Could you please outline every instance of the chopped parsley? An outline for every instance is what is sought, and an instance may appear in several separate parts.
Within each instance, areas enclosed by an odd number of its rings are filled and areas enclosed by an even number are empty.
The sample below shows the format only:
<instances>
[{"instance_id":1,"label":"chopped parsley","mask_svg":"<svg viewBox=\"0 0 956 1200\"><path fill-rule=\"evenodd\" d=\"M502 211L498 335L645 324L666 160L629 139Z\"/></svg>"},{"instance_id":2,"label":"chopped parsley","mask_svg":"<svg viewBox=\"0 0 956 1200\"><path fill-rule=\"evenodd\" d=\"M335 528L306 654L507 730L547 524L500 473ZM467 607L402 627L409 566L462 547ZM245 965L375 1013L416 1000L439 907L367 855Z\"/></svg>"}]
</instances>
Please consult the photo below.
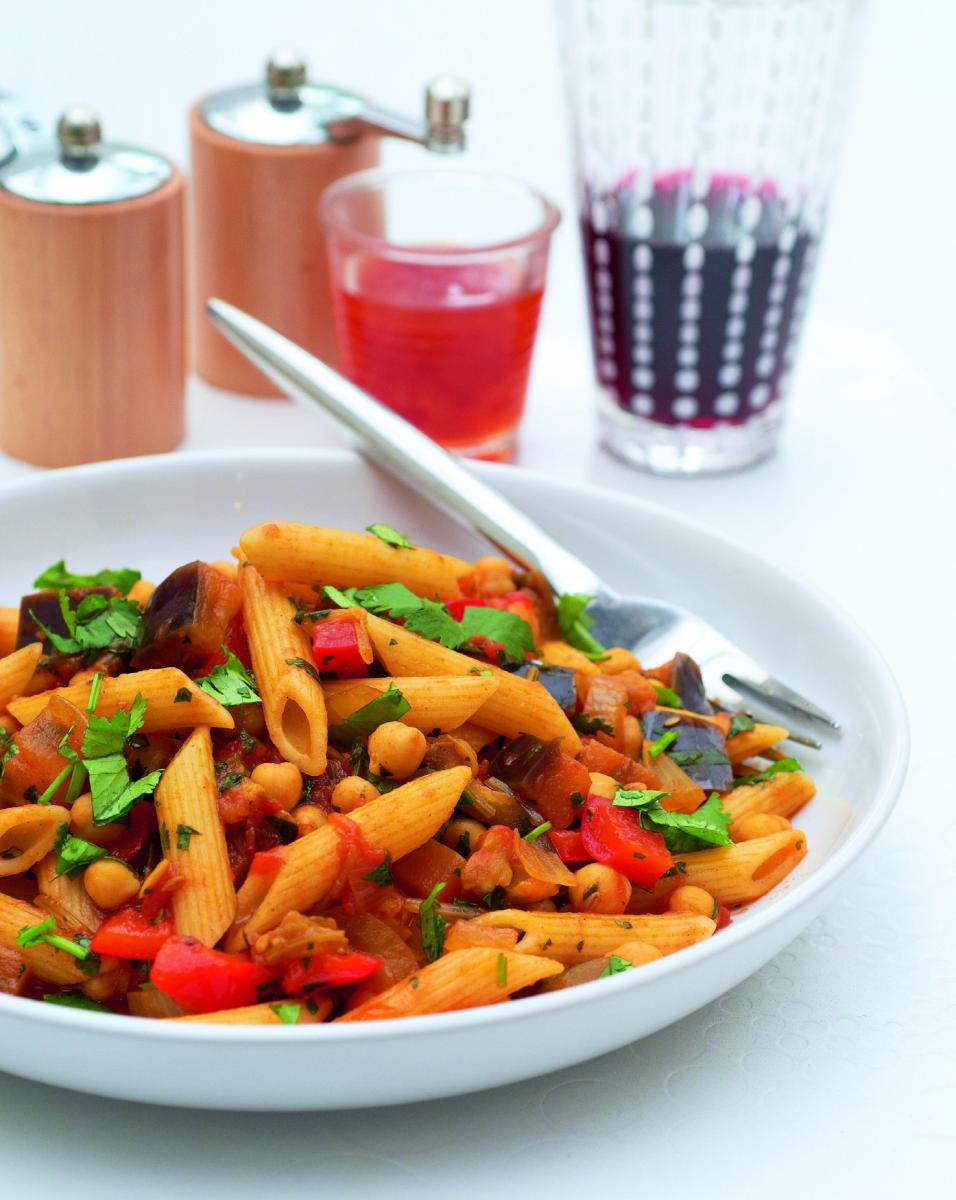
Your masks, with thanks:
<instances>
[{"instance_id":1,"label":"chopped parsley","mask_svg":"<svg viewBox=\"0 0 956 1200\"><path fill-rule=\"evenodd\" d=\"M605 719L582 712L571 717L571 723L575 730L586 735L592 735L598 733L604 733L614 737L613 727Z\"/></svg>"},{"instance_id":2,"label":"chopped parsley","mask_svg":"<svg viewBox=\"0 0 956 1200\"><path fill-rule=\"evenodd\" d=\"M437 960L443 952L446 927L446 922L437 909L437 897L446 886L444 882L439 882L433 888L426 899L421 902L419 913L419 923L422 945L427 961L432 962Z\"/></svg>"},{"instance_id":3,"label":"chopped parsley","mask_svg":"<svg viewBox=\"0 0 956 1200\"><path fill-rule=\"evenodd\" d=\"M669 729L659 738L648 745L648 752L651 758L658 758L671 745L680 737L680 731L675 729Z\"/></svg>"},{"instance_id":4,"label":"chopped parsley","mask_svg":"<svg viewBox=\"0 0 956 1200\"><path fill-rule=\"evenodd\" d=\"M62 636L44 625L31 609L30 616L46 638L57 652L67 655L82 654L88 662L95 658L104 650L122 654L136 647L141 640L144 620L143 610L136 602L120 597L107 598L98 593L84 597L73 611L66 590L59 593L59 606L69 636Z\"/></svg>"},{"instance_id":5,"label":"chopped parsley","mask_svg":"<svg viewBox=\"0 0 956 1200\"><path fill-rule=\"evenodd\" d=\"M294 666L302 670L313 679L317 683L321 683L320 675L313 664L300 657L295 657L284 660L287 665Z\"/></svg>"},{"instance_id":6,"label":"chopped parsley","mask_svg":"<svg viewBox=\"0 0 956 1200\"><path fill-rule=\"evenodd\" d=\"M588 594L562 594L557 601L556 614L561 635L566 642L592 660L598 660L606 656L607 650L590 632L594 625L594 618L587 614L585 610L595 597Z\"/></svg>"},{"instance_id":7,"label":"chopped parsley","mask_svg":"<svg viewBox=\"0 0 956 1200\"><path fill-rule=\"evenodd\" d=\"M44 994L42 1000L47 1003L89 1011L108 1013L113 1012L107 1006L89 998L79 992L59 992L61 993Z\"/></svg>"},{"instance_id":8,"label":"chopped parsley","mask_svg":"<svg viewBox=\"0 0 956 1200\"><path fill-rule=\"evenodd\" d=\"M667 707L683 709L684 705L680 696L670 688L662 684L657 685L657 699L659 703Z\"/></svg>"},{"instance_id":9,"label":"chopped parsley","mask_svg":"<svg viewBox=\"0 0 956 1200\"><path fill-rule=\"evenodd\" d=\"M504 908L506 903L506 889L499 883L488 893L483 896L483 902L488 909L495 910L499 910Z\"/></svg>"},{"instance_id":10,"label":"chopped parsley","mask_svg":"<svg viewBox=\"0 0 956 1200\"><path fill-rule=\"evenodd\" d=\"M496 964L496 978L498 987L505 987L507 983L507 960L504 952L499 952Z\"/></svg>"},{"instance_id":11,"label":"chopped parsley","mask_svg":"<svg viewBox=\"0 0 956 1200\"><path fill-rule=\"evenodd\" d=\"M642 827L662 835L668 850L672 853L685 853L708 846L733 844L728 830L732 817L723 807L718 793L713 792L705 803L692 813L670 812L661 807L660 799L669 793L618 788L612 804L636 809Z\"/></svg>"},{"instance_id":12,"label":"chopped parsley","mask_svg":"<svg viewBox=\"0 0 956 1200\"><path fill-rule=\"evenodd\" d=\"M621 956L612 954L609 959L607 964L598 977L599 978L606 978L634 968L634 964L629 960Z\"/></svg>"},{"instance_id":13,"label":"chopped parsley","mask_svg":"<svg viewBox=\"0 0 956 1200\"><path fill-rule=\"evenodd\" d=\"M747 786L767 782L775 776L782 773L800 772L802 768L795 758L785 758L775 762L764 771L739 777L734 780L734 787Z\"/></svg>"},{"instance_id":14,"label":"chopped parsley","mask_svg":"<svg viewBox=\"0 0 956 1200\"><path fill-rule=\"evenodd\" d=\"M188 687L181 687L176 693L174 697L174 703L190 703L192 694Z\"/></svg>"},{"instance_id":15,"label":"chopped parsley","mask_svg":"<svg viewBox=\"0 0 956 1200\"><path fill-rule=\"evenodd\" d=\"M524 840L531 843L552 829L552 823L549 821L545 821L534 828L524 836Z\"/></svg>"},{"instance_id":16,"label":"chopped parsley","mask_svg":"<svg viewBox=\"0 0 956 1200\"><path fill-rule=\"evenodd\" d=\"M199 687L225 706L230 707L260 701L261 697L257 690L256 680L236 656L222 647L223 651L227 656L226 663L215 666L209 674L195 680ZM295 665L299 665L304 660L298 660ZM178 700L182 692L176 694Z\"/></svg>"},{"instance_id":17,"label":"chopped parsley","mask_svg":"<svg viewBox=\"0 0 956 1200\"><path fill-rule=\"evenodd\" d=\"M409 711L411 706L395 683L390 683L388 689L382 694L353 712L340 723L329 728L329 735L335 740L348 745L353 745L361 739L365 739L380 725L386 722L398 720Z\"/></svg>"},{"instance_id":18,"label":"chopped parsley","mask_svg":"<svg viewBox=\"0 0 956 1200\"><path fill-rule=\"evenodd\" d=\"M688 750L675 750L670 753L671 760L679 766L716 765L729 766L729 760L725 752L716 748L704 748Z\"/></svg>"},{"instance_id":19,"label":"chopped parsley","mask_svg":"<svg viewBox=\"0 0 956 1200\"><path fill-rule=\"evenodd\" d=\"M377 885L382 887L390 885L393 880L391 868L392 862L391 852L386 851L385 858L380 864L363 876L363 879Z\"/></svg>"},{"instance_id":20,"label":"chopped parsley","mask_svg":"<svg viewBox=\"0 0 956 1200\"><path fill-rule=\"evenodd\" d=\"M68 570L63 558L41 573L33 582L33 587L48 590L65 590L73 588L102 587L113 587L124 595L128 594L133 585L141 579L141 572L131 569L104 570L94 574L78 574Z\"/></svg>"},{"instance_id":21,"label":"chopped parsley","mask_svg":"<svg viewBox=\"0 0 956 1200\"><path fill-rule=\"evenodd\" d=\"M731 738L741 733L749 731L755 728L756 723L753 717L747 713L742 711L733 714L729 727L727 737Z\"/></svg>"},{"instance_id":22,"label":"chopped parsley","mask_svg":"<svg viewBox=\"0 0 956 1200\"><path fill-rule=\"evenodd\" d=\"M613 799L612 804L619 807L630 807L634 808L646 806L669 795L667 791L618 788Z\"/></svg>"},{"instance_id":23,"label":"chopped parsley","mask_svg":"<svg viewBox=\"0 0 956 1200\"><path fill-rule=\"evenodd\" d=\"M588 887L584 893L583 898L585 900L589 899L593 895L600 891L600 885L599 881L596 881Z\"/></svg>"},{"instance_id":24,"label":"chopped parsley","mask_svg":"<svg viewBox=\"0 0 956 1200\"><path fill-rule=\"evenodd\" d=\"M62 822L58 827L54 847L57 857L55 871L58 876L66 875L72 879L92 863L108 855L107 850L84 839L69 834L67 822Z\"/></svg>"},{"instance_id":25,"label":"chopped parsley","mask_svg":"<svg viewBox=\"0 0 956 1200\"><path fill-rule=\"evenodd\" d=\"M176 828L176 841L177 849L185 851L189 850L191 838L194 836L202 836L200 831L180 822Z\"/></svg>"},{"instance_id":26,"label":"chopped parsley","mask_svg":"<svg viewBox=\"0 0 956 1200\"><path fill-rule=\"evenodd\" d=\"M402 534L389 525L380 523L374 523L366 527L366 531L374 535L385 543L394 547L414 549L415 548L406 536Z\"/></svg>"},{"instance_id":27,"label":"chopped parsley","mask_svg":"<svg viewBox=\"0 0 956 1200\"><path fill-rule=\"evenodd\" d=\"M56 920L52 915L35 925L24 927L18 933L15 940L17 946L26 949L42 944L48 944L69 954L81 961L91 957L91 952L88 946L81 945L56 933Z\"/></svg>"},{"instance_id":28,"label":"chopped parsley","mask_svg":"<svg viewBox=\"0 0 956 1200\"><path fill-rule=\"evenodd\" d=\"M270 1005L271 1010L277 1015L282 1023L292 1025L297 1024L300 1016L302 1007L300 1003L277 1003Z\"/></svg>"}]
</instances>

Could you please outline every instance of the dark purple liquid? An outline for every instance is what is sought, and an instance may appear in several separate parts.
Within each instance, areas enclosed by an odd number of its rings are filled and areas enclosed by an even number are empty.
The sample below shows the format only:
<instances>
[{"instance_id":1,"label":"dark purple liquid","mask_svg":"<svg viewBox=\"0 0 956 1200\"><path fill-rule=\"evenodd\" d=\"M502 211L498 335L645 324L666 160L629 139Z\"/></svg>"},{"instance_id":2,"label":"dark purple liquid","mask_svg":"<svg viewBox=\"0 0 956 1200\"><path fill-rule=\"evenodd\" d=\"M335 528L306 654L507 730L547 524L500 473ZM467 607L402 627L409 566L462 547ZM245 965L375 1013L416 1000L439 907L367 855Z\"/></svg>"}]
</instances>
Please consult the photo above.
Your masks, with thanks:
<instances>
[{"instance_id":1,"label":"dark purple liquid","mask_svg":"<svg viewBox=\"0 0 956 1200\"><path fill-rule=\"evenodd\" d=\"M718 422L740 425L778 401L787 385L817 241L804 227L788 225L774 196L752 199L749 232L739 222L747 196L738 183L714 186L696 213L698 230L706 214L706 227L696 240L688 235L690 202L680 176L672 176L657 187L651 200L638 213L625 189L593 206L581 219L596 368L599 380L623 409L666 425L710 428ZM641 226L649 232L643 237L619 231Z\"/></svg>"}]
</instances>

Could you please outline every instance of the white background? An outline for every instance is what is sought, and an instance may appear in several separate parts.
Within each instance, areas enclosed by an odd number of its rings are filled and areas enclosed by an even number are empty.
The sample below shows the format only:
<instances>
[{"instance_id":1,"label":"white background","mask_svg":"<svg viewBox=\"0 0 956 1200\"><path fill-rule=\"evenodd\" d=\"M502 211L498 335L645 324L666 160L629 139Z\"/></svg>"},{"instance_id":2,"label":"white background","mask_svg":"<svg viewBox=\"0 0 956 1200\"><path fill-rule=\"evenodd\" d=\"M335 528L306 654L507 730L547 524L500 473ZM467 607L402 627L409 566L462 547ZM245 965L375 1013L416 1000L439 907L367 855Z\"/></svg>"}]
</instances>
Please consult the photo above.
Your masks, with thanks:
<instances>
[{"instance_id":1,"label":"white background","mask_svg":"<svg viewBox=\"0 0 956 1200\"><path fill-rule=\"evenodd\" d=\"M94 104L111 136L156 147L186 162L185 108L198 94L254 77L270 47L289 42L309 55L314 72L415 113L424 79L443 69L460 73L475 85L470 165L520 174L554 196L567 216L557 238L520 461L533 468L649 496L723 529L833 595L884 647L908 700L915 739L910 777L896 816L828 914L764 970L709 1008L619 1054L499 1092L368 1114L229 1116L160 1110L89 1099L0 1076L0 1156L6 1190L96 1196L106 1189L151 1196L389 1196L652 1195L667 1187L688 1195L862 1196L952 1195L949 1164L956 1096L952 825L951 710L954 469L953 391L956 165L954 154L956 7L946 0L875 0L845 155L782 449L773 460L737 476L697 481L660 480L626 470L593 446L583 300L551 10L546 0L300 0L168 0L164 3L9 1L0 6L0 88L19 93L48 121L72 99ZM192 385L188 447L334 441L319 423L289 406L239 401ZM398 145L388 161L423 162L423 151ZM0 482L29 470L0 458Z\"/></svg>"}]
</instances>

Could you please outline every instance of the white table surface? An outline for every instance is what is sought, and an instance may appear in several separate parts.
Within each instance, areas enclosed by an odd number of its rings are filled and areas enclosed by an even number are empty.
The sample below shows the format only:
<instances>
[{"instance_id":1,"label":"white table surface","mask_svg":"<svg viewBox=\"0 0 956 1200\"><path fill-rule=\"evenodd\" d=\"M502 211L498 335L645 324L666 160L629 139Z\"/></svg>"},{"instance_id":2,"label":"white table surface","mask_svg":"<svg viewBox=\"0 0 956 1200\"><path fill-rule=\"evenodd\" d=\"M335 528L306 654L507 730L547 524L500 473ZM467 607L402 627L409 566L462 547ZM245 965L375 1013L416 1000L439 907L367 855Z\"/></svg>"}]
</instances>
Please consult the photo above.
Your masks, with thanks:
<instances>
[{"instance_id":1,"label":"white table surface","mask_svg":"<svg viewBox=\"0 0 956 1200\"><path fill-rule=\"evenodd\" d=\"M520 456L521 465L574 481L588 480L650 498L720 528L835 597L881 645L908 699L914 752L906 789L894 817L824 917L755 976L692 1017L625 1050L545 1078L474 1096L367 1113L258 1115L166 1110L89 1098L0 1075L0 1193L90 1197L128 1189L138 1197L475 1196L652 1195L667 1187L688 1196L745 1197L953 1195L950 1167L956 1092L956 960L951 912L956 901L948 740L951 703L955 423L950 369L956 253L948 216L954 193L953 155L936 160L956 92L947 57L956 29L952 5L927 1L915 8L884 0L875 6L848 152L781 452L756 469L719 479L665 480L631 472L594 448L581 294L571 229L559 239ZM99 68L73 57L70 95L90 94L102 107L128 90L127 122L170 121L210 77L197 47L229 13L233 19L215 70L225 79L241 78L266 46L306 27L313 42L333 25L353 77L365 51L379 68L380 96L399 104L416 77L445 62L488 89L488 124L475 155L482 166L509 166L568 200L558 141L536 157L515 131L494 83L505 69L537 71L556 104L554 64L529 64L513 47L548 18L545 4L406 3L421 20L403 72L347 32L370 5L275 3L274 31L251 3L162 6L181 21L144 16L153 62L168 64L168 103L158 107L136 89L124 62L110 88L103 84L102 60L122 45L121 6L100 0ZM187 448L334 443L320 423L289 405L231 398L192 383ZM74 25L55 21L57 6L39 0L21 15L22 54L0 47L0 78L15 90L30 91L39 72L48 109L65 98L53 80L73 50ZM449 11L474 33L467 42L421 31ZM0 484L28 474L30 469L0 458ZM177 149L172 123L152 141ZM192 34L182 55L178 40L187 14Z\"/></svg>"}]
</instances>

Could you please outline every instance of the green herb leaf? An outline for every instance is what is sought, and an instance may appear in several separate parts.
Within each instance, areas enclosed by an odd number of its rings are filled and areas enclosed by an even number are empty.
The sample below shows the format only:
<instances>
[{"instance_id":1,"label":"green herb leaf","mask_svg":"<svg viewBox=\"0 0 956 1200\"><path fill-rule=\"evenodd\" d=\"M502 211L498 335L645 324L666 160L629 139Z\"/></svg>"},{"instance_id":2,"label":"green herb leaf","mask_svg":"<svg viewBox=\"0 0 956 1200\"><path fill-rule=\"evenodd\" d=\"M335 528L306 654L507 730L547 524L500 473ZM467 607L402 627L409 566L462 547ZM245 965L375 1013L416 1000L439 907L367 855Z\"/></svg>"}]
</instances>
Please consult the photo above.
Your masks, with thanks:
<instances>
[{"instance_id":1,"label":"green herb leaf","mask_svg":"<svg viewBox=\"0 0 956 1200\"><path fill-rule=\"evenodd\" d=\"M188 687L181 687L176 693L174 697L174 703L190 703L192 694Z\"/></svg>"},{"instance_id":2,"label":"green herb leaf","mask_svg":"<svg viewBox=\"0 0 956 1200\"><path fill-rule=\"evenodd\" d=\"M637 809L642 827L661 834L669 851L673 853L684 853L714 845L731 845L732 841L728 831L732 816L723 808L719 793L713 792L706 802L693 813L669 812L662 807L659 800L668 793L618 788L613 799L612 804Z\"/></svg>"},{"instance_id":3,"label":"green herb leaf","mask_svg":"<svg viewBox=\"0 0 956 1200\"><path fill-rule=\"evenodd\" d=\"M51 915L35 925L22 928L15 939L17 947L28 948L41 944L48 944L65 952L82 961L92 957L88 945L83 945L55 933L56 921Z\"/></svg>"},{"instance_id":4,"label":"green herb leaf","mask_svg":"<svg viewBox=\"0 0 956 1200\"><path fill-rule=\"evenodd\" d=\"M301 1003L277 1003L269 1005L272 1011L276 1013L282 1023L292 1025L297 1024L301 1013Z\"/></svg>"},{"instance_id":5,"label":"green herb leaf","mask_svg":"<svg viewBox=\"0 0 956 1200\"><path fill-rule=\"evenodd\" d=\"M67 822L62 822L58 827L54 848L57 854L57 860L55 871L58 876L66 875L72 879L93 862L108 856L108 850L83 839L69 834Z\"/></svg>"},{"instance_id":6,"label":"green herb leaf","mask_svg":"<svg viewBox=\"0 0 956 1200\"><path fill-rule=\"evenodd\" d=\"M261 701L261 697L257 690L256 680L235 655L222 647L223 652L227 655L226 663L215 666L209 674L195 680L201 689L227 707ZM305 660L298 660L294 665L300 665Z\"/></svg>"},{"instance_id":7,"label":"green herb leaf","mask_svg":"<svg viewBox=\"0 0 956 1200\"><path fill-rule=\"evenodd\" d=\"M600 732L613 736L614 732L613 728L605 719L582 712L574 715L570 718L572 726L579 732L588 735L592 735Z\"/></svg>"},{"instance_id":8,"label":"green herb leaf","mask_svg":"<svg viewBox=\"0 0 956 1200\"><path fill-rule=\"evenodd\" d=\"M122 654L136 646L141 639L144 619L143 611L136 602L118 597L107 598L98 594L85 597L73 612L65 591L59 591L61 613L69 634L66 638L51 630L31 610L30 615L45 637L57 651L63 654L84 654L88 660L104 650Z\"/></svg>"},{"instance_id":9,"label":"green herb leaf","mask_svg":"<svg viewBox=\"0 0 956 1200\"><path fill-rule=\"evenodd\" d=\"M147 704L141 694L137 694L128 711L119 710L112 717L90 716L82 747L83 756L87 759L93 759L122 753L129 737L143 726Z\"/></svg>"},{"instance_id":10,"label":"green herb leaf","mask_svg":"<svg viewBox=\"0 0 956 1200\"><path fill-rule=\"evenodd\" d=\"M707 765L729 765L729 759L724 751L716 748L707 748L694 750L677 750L670 752L669 756L674 763L682 767L686 766Z\"/></svg>"},{"instance_id":11,"label":"green herb leaf","mask_svg":"<svg viewBox=\"0 0 956 1200\"><path fill-rule=\"evenodd\" d=\"M379 886L388 886L393 882L393 878L391 869L392 859L390 852L386 851L385 857L383 861L369 872L363 876L363 879Z\"/></svg>"},{"instance_id":12,"label":"green herb leaf","mask_svg":"<svg viewBox=\"0 0 956 1200\"><path fill-rule=\"evenodd\" d=\"M680 696L670 688L662 684L657 686L657 699L659 703L667 707L683 709L683 702Z\"/></svg>"},{"instance_id":13,"label":"green herb leaf","mask_svg":"<svg viewBox=\"0 0 956 1200\"><path fill-rule=\"evenodd\" d=\"M594 625L594 619L584 611L596 597L584 594L562 594L557 601L556 612L559 628L563 639L591 659L598 659L606 655L607 649L589 632Z\"/></svg>"},{"instance_id":14,"label":"green herb leaf","mask_svg":"<svg viewBox=\"0 0 956 1200\"><path fill-rule=\"evenodd\" d=\"M598 978L603 978L612 976L633 968L634 964L629 960L621 956L612 954L609 959L607 966L603 969Z\"/></svg>"},{"instance_id":15,"label":"green herb leaf","mask_svg":"<svg viewBox=\"0 0 956 1200\"><path fill-rule=\"evenodd\" d=\"M467 640L462 625L452 617L443 604L435 601L421 600L419 609L405 617L405 629L429 640L436 641L447 648L458 649ZM394 610L391 615L396 616ZM468 609L467 612L476 610Z\"/></svg>"},{"instance_id":16,"label":"green herb leaf","mask_svg":"<svg viewBox=\"0 0 956 1200\"><path fill-rule=\"evenodd\" d=\"M375 523L366 527L366 531L373 534L381 540L394 547L414 549L408 538L387 524Z\"/></svg>"},{"instance_id":17,"label":"green herb leaf","mask_svg":"<svg viewBox=\"0 0 956 1200\"><path fill-rule=\"evenodd\" d=\"M525 841L532 842L549 831L552 827L551 821L545 821L534 828L523 837Z\"/></svg>"},{"instance_id":18,"label":"green herb leaf","mask_svg":"<svg viewBox=\"0 0 956 1200\"><path fill-rule=\"evenodd\" d=\"M59 992L61 993L44 994L42 1000L47 1003L89 1011L107 1013L113 1012L107 1006L89 998L79 992Z\"/></svg>"},{"instance_id":19,"label":"green herb leaf","mask_svg":"<svg viewBox=\"0 0 956 1200\"><path fill-rule=\"evenodd\" d=\"M778 774L798 772L803 769L795 758L785 758L775 762L768 768L761 772L740 777L734 780L734 788L766 782Z\"/></svg>"},{"instance_id":20,"label":"green herb leaf","mask_svg":"<svg viewBox=\"0 0 956 1200\"><path fill-rule=\"evenodd\" d=\"M343 722L329 728L329 736L339 742L350 746L359 740L367 738L378 726L386 722L399 720L411 707L395 683L391 683L386 691L348 716Z\"/></svg>"},{"instance_id":21,"label":"green herb leaf","mask_svg":"<svg viewBox=\"0 0 956 1200\"><path fill-rule=\"evenodd\" d=\"M648 752L650 757L656 759L671 745L679 739L680 735L680 731L675 729L670 729L665 732L657 739L648 745Z\"/></svg>"},{"instance_id":22,"label":"green herb leaf","mask_svg":"<svg viewBox=\"0 0 956 1200\"><path fill-rule=\"evenodd\" d=\"M466 641L478 636L503 644L506 658L521 663L535 648L531 626L524 618L514 613L492 607L465 606L460 624Z\"/></svg>"},{"instance_id":23,"label":"green herb leaf","mask_svg":"<svg viewBox=\"0 0 956 1200\"><path fill-rule=\"evenodd\" d=\"M734 714L731 720L728 732L727 737L731 738L743 732L746 732L755 728L755 720L751 715L742 711Z\"/></svg>"},{"instance_id":24,"label":"green herb leaf","mask_svg":"<svg viewBox=\"0 0 956 1200\"><path fill-rule=\"evenodd\" d=\"M444 945L446 922L437 909L437 897L446 886L444 882L439 882L434 887L427 898L421 902L419 913L419 925L423 950L428 961L433 962L441 956Z\"/></svg>"},{"instance_id":25,"label":"green herb leaf","mask_svg":"<svg viewBox=\"0 0 956 1200\"><path fill-rule=\"evenodd\" d=\"M668 796L669 792L656 790L628 789L618 788L612 802L613 806L626 807L643 807Z\"/></svg>"},{"instance_id":26,"label":"green herb leaf","mask_svg":"<svg viewBox=\"0 0 956 1200\"><path fill-rule=\"evenodd\" d=\"M94 574L78 574L68 570L63 558L42 572L33 582L34 588L64 590L74 588L97 587L114 587L125 596L141 578L141 572L131 569L104 570Z\"/></svg>"},{"instance_id":27,"label":"green herb leaf","mask_svg":"<svg viewBox=\"0 0 956 1200\"><path fill-rule=\"evenodd\" d=\"M313 664L300 657L285 659L287 665L295 666L301 669L318 683L322 682L319 674Z\"/></svg>"},{"instance_id":28,"label":"green herb leaf","mask_svg":"<svg viewBox=\"0 0 956 1200\"><path fill-rule=\"evenodd\" d=\"M87 760L86 765L89 775L94 826L101 826L122 820L140 798L155 791L163 774L163 770L156 770L131 783L124 754L112 754L104 757Z\"/></svg>"},{"instance_id":29,"label":"green herb leaf","mask_svg":"<svg viewBox=\"0 0 956 1200\"><path fill-rule=\"evenodd\" d=\"M496 964L496 976L497 986L502 987L506 986L507 982L507 960L503 952L499 952Z\"/></svg>"},{"instance_id":30,"label":"green herb leaf","mask_svg":"<svg viewBox=\"0 0 956 1200\"><path fill-rule=\"evenodd\" d=\"M185 851L189 850L191 838L194 836L202 836L201 831L197 830L186 824L178 823L176 829L176 839L177 849Z\"/></svg>"}]
</instances>

